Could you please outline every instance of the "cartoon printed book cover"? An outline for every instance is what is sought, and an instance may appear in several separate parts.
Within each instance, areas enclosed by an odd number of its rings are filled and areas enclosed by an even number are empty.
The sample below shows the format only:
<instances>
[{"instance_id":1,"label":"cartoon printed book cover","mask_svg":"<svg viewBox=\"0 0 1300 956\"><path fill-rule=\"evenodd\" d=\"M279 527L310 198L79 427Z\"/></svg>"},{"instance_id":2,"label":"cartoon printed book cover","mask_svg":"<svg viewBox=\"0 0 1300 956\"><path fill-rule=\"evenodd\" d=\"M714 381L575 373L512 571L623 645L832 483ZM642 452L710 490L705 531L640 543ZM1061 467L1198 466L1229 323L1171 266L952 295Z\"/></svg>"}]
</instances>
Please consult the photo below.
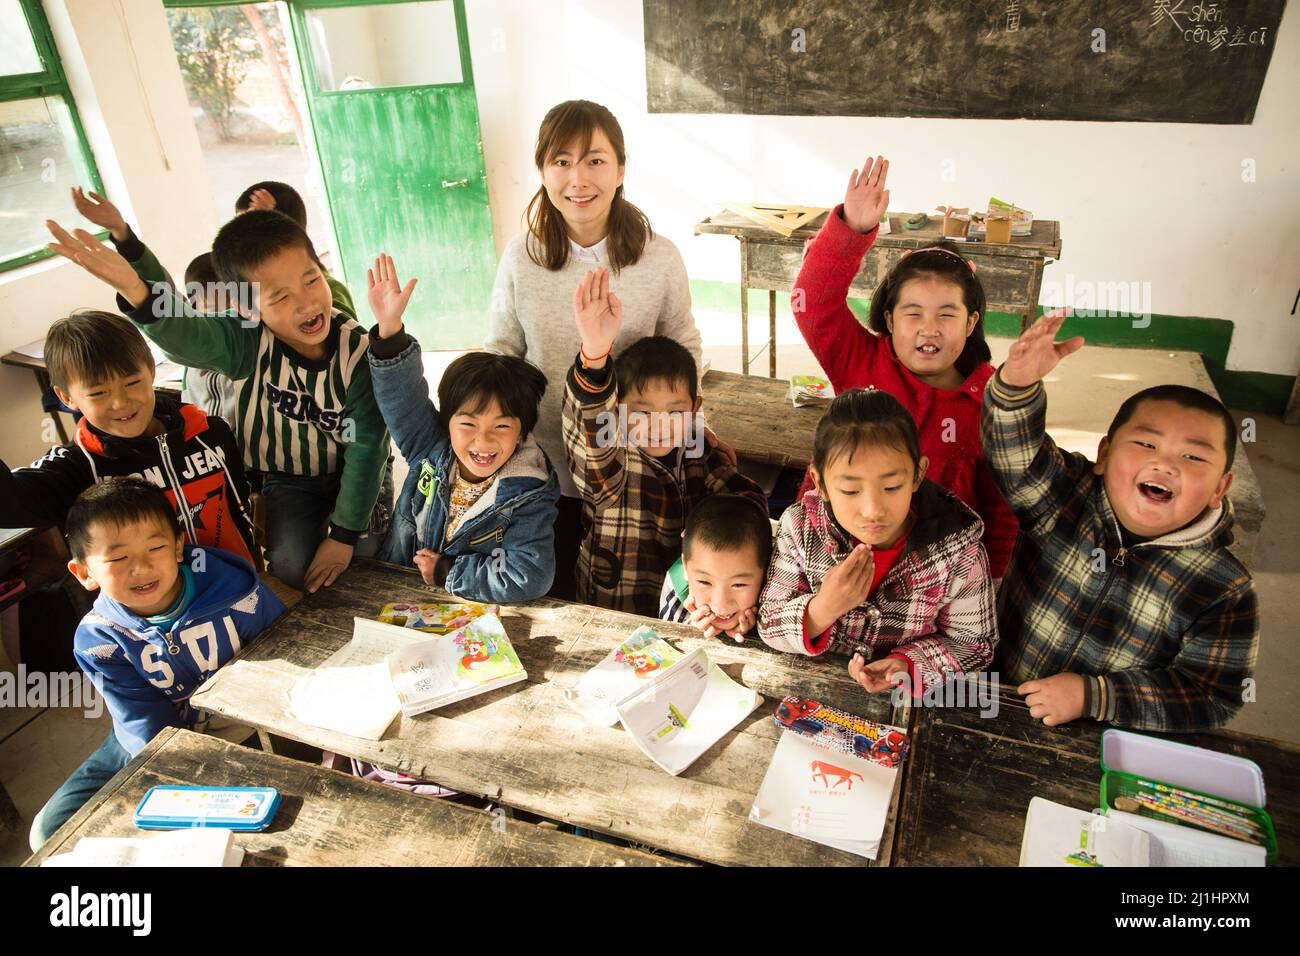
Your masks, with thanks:
<instances>
[{"instance_id":1,"label":"cartoon printed book cover","mask_svg":"<svg viewBox=\"0 0 1300 956\"><path fill-rule=\"evenodd\" d=\"M619 719L614 705L642 684L680 660L684 656L665 641L650 626L640 626L592 670L585 673L574 687L565 691L565 700L588 719L603 726L613 726Z\"/></svg>"},{"instance_id":2,"label":"cartoon printed book cover","mask_svg":"<svg viewBox=\"0 0 1300 956\"><path fill-rule=\"evenodd\" d=\"M483 616L500 614L499 605L470 602L457 603L439 603L419 604L399 603L385 604L377 619L384 623L401 627L406 627L429 633L445 634L456 631Z\"/></svg>"},{"instance_id":3,"label":"cartoon printed book cover","mask_svg":"<svg viewBox=\"0 0 1300 956\"><path fill-rule=\"evenodd\" d=\"M488 615L475 619L453 634L435 635L414 642L387 656L389 671L404 714L410 716L525 679L527 675L498 617Z\"/></svg>"}]
</instances>

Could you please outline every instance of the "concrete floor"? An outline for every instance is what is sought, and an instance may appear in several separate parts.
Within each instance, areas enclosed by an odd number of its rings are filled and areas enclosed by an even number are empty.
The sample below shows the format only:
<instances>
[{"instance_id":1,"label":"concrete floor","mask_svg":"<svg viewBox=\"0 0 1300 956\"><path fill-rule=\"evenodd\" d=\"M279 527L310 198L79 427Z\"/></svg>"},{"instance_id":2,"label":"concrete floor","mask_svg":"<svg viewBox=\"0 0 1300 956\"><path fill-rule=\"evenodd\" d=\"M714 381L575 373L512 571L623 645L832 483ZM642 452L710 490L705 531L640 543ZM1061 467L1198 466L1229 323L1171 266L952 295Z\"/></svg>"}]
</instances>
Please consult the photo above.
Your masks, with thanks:
<instances>
[{"instance_id":1,"label":"concrete floor","mask_svg":"<svg viewBox=\"0 0 1300 956\"><path fill-rule=\"evenodd\" d=\"M1234 412L1240 424L1245 417L1255 420L1257 441L1239 446L1253 467L1268 513L1256 546L1253 567L1261 604L1262 629L1257 670L1257 700L1244 707L1231 729L1300 743L1300 642L1288 636L1291 590L1300 587L1300 495L1295 494L1300 470L1300 428L1284 426L1278 416ZM27 832L35 813L54 790L104 738L112 724L106 712L94 720L73 709L53 707L39 710L15 708L0 709L0 778L21 816L18 832L0 835L0 865L18 864L28 855ZM1061 445L1091 454L1121 399L1144 386L1189 375L1187 362L1176 353L1112 349L1086 349L1067 360L1049 383L1049 428ZM740 371L738 318L732 313L697 310L697 320L705 340L704 357L717 370ZM778 320L778 375L782 377L819 371L787 313ZM756 340L766 333L765 316L753 321L755 360L751 373L766 374L767 358ZM445 366L460 353L426 354L426 371L430 382L437 382ZM1011 340L992 340L995 363L1005 356ZM0 668L13 669L9 661L0 660Z\"/></svg>"}]
</instances>

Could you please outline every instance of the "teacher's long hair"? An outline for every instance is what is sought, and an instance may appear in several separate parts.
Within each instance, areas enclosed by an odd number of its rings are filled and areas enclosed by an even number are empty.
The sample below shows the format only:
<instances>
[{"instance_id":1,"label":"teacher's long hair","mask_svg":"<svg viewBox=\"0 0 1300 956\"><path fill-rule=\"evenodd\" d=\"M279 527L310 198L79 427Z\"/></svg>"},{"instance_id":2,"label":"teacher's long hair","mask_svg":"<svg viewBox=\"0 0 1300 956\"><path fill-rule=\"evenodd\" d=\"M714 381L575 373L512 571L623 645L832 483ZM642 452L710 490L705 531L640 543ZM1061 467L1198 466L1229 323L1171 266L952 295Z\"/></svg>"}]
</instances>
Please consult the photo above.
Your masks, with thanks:
<instances>
[{"instance_id":1,"label":"teacher's long hair","mask_svg":"<svg viewBox=\"0 0 1300 956\"><path fill-rule=\"evenodd\" d=\"M535 163L539 172L576 138L580 141L582 156L586 153L596 128L602 130L614 149L619 167L626 166L624 136L618 121L605 106L586 100L571 100L556 105L545 115L539 130L535 151ZM564 267L570 257L570 243L563 216L551 201L543 184L531 200L526 212L528 230L526 249L531 261L555 272ZM648 218L640 209L625 199L624 186L620 185L616 190L610 207L606 248L613 272L636 263L654 234Z\"/></svg>"}]
</instances>

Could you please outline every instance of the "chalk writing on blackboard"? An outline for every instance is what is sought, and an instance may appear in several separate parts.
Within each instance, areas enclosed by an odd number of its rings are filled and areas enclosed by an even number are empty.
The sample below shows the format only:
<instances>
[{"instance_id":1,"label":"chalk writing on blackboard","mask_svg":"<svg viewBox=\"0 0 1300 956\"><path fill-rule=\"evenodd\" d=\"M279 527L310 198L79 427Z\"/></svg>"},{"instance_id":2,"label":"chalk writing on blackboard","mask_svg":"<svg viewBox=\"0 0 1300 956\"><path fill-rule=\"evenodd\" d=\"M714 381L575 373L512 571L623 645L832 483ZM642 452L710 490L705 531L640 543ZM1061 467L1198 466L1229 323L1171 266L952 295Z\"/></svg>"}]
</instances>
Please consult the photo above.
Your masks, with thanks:
<instances>
[{"instance_id":1,"label":"chalk writing on blackboard","mask_svg":"<svg viewBox=\"0 0 1300 956\"><path fill-rule=\"evenodd\" d=\"M1006 32L1018 32L1020 24L1021 5L1020 0L1008 0L1006 11Z\"/></svg>"},{"instance_id":2,"label":"chalk writing on blackboard","mask_svg":"<svg viewBox=\"0 0 1300 956\"><path fill-rule=\"evenodd\" d=\"M1268 26L1249 28L1243 25L1233 26L1227 23L1221 2L1198 2L1190 5L1184 0L1153 0L1150 29L1161 29L1161 23L1169 23L1180 32L1185 42L1205 44L1213 51L1225 45L1229 47L1248 46L1266 46L1268 41Z\"/></svg>"}]
</instances>

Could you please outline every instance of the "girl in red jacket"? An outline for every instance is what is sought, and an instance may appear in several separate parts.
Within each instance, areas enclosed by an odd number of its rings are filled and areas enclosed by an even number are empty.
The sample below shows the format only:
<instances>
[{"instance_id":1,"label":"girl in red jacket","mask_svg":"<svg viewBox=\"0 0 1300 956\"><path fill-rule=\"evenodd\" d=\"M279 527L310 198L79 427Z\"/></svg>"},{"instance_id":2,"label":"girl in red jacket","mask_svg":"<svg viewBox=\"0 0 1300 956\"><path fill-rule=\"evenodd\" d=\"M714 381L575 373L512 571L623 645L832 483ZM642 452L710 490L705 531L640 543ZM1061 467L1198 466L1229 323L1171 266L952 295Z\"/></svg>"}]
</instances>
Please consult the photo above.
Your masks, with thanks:
<instances>
[{"instance_id":1,"label":"girl in red jacket","mask_svg":"<svg viewBox=\"0 0 1300 956\"><path fill-rule=\"evenodd\" d=\"M807 249L791 302L799 329L837 393L860 386L889 392L903 404L917 424L922 452L931 462L927 477L956 494L983 519L985 544L994 577L1000 579L1013 551L1017 527L1014 516L994 484L981 445L979 419L984 387L994 371L983 329L985 295L973 265L948 244L938 244L908 253L894 266L872 295L868 329L862 326L846 303L848 291L877 235L879 223L888 206L887 161L877 156L851 175L843 204L834 209ZM806 478L801 494L811 486Z\"/></svg>"}]
</instances>

